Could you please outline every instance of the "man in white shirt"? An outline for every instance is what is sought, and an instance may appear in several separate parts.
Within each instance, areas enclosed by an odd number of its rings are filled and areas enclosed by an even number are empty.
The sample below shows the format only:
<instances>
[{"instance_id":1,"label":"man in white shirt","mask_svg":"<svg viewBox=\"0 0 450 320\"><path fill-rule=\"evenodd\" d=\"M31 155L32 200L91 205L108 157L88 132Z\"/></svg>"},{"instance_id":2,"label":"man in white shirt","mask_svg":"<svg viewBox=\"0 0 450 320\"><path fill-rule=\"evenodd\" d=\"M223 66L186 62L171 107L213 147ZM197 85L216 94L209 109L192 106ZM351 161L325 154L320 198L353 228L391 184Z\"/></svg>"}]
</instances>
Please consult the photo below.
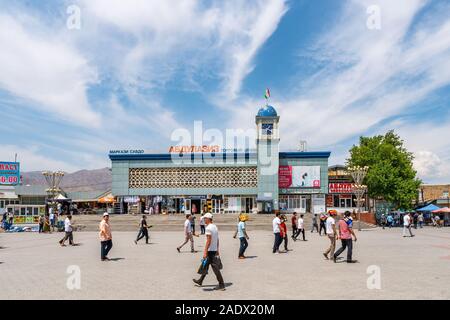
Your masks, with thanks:
<instances>
[{"instance_id":1,"label":"man in white shirt","mask_svg":"<svg viewBox=\"0 0 450 320\"><path fill-rule=\"evenodd\" d=\"M405 214L403 218L403 237L404 237L408 236L406 234L407 229L409 231L410 237L414 237L414 235L412 233L411 229L412 223L411 225L412 219L412 218L410 214L408 213L409 214Z\"/></svg>"},{"instance_id":2,"label":"man in white shirt","mask_svg":"<svg viewBox=\"0 0 450 320\"><path fill-rule=\"evenodd\" d=\"M65 246L65 242L68 238L69 241L69 244L73 246L74 245L73 240L73 228L71 220L72 216L70 215L68 215L65 220L64 222L65 236L59 242L61 246Z\"/></svg>"},{"instance_id":3,"label":"man in white shirt","mask_svg":"<svg viewBox=\"0 0 450 320\"><path fill-rule=\"evenodd\" d=\"M335 223L335 219L334 218L337 212L333 210L329 210L329 216L325 221L325 229L327 236L330 241L330 245L327 250L323 253L324 257L328 260L333 258L335 250L336 240L337 235Z\"/></svg>"},{"instance_id":4,"label":"man in white shirt","mask_svg":"<svg viewBox=\"0 0 450 320\"><path fill-rule=\"evenodd\" d=\"M280 229L281 220L279 217L279 213L276 213L276 217L274 218L272 222L273 226L273 231L275 238L274 240L273 253L278 254L279 252L279 247L281 244L283 240L283 239L280 234L281 230Z\"/></svg>"},{"instance_id":5,"label":"man in white shirt","mask_svg":"<svg viewBox=\"0 0 450 320\"><path fill-rule=\"evenodd\" d=\"M299 219L297 221L297 232L294 238L295 242L297 239L301 232L303 239L303 241L308 241L305 238L304 220L303 218L304 216L305 215L301 214Z\"/></svg>"},{"instance_id":6,"label":"man in white shirt","mask_svg":"<svg viewBox=\"0 0 450 320\"><path fill-rule=\"evenodd\" d=\"M201 277L197 280L193 278L193 282L198 286L202 286L203 281L205 278L208 271L210 264L216 277L219 283L219 285L214 289L224 291L225 287L224 281L220 271L221 267L221 262L219 256L219 239L218 230L216 226L212 222L213 217L211 213L207 213L204 215L204 219L206 226L206 242L204 250L202 263L206 260L206 264L202 271Z\"/></svg>"},{"instance_id":7,"label":"man in white shirt","mask_svg":"<svg viewBox=\"0 0 450 320\"><path fill-rule=\"evenodd\" d=\"M190 214L186 214L186 219L184 223L184 230L185 240L178 248L177 246L177 250L180 254L181 251L179 250L186 244L190 241L191 243L191 253L193 253L195 252L194 247L194 242L191 224L191 216Z\"/></svg>"}]
</instances>

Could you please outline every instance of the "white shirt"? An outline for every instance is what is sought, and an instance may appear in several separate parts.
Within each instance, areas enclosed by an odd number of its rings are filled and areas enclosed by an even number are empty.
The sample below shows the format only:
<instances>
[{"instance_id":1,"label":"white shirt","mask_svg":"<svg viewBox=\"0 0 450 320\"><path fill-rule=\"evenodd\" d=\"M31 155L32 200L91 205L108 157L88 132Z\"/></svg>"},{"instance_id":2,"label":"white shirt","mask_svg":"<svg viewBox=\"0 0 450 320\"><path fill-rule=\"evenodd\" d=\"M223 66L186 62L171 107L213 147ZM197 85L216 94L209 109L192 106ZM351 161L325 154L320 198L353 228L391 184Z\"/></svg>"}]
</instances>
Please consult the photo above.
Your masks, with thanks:
<instances>
[{"instance_id":1,"label":"white shirt","mask_svg":"<svg viewBox=\"0 0 450 320\"><path fill-rule=\"evenodd\" d=\"M297 220L297 228L300 229L304 229L304 219L300 218Z\"/></svg>"},{"instance_id":2,"label":"white shirt","mask_svg":"<svg viewBox=\"0 0 450 320\"><path fill-rule=\"evenodd\" d=\"M218 249L218 242L219 240L218 235L218 231L217 226L211 223L206 227L205 231L206 235L210 235L211 236L211 240L210 245L208 249L208 251L217 251Z\"/></svg>"},{"instance_id":3,"label":"white shirt","mask_svg":"<svg viewBox=\"0 0 450 320\"><path fill-rule=\"evenodd\" d=\"M65 227L65 232L70 232L72 231L72 227L71 222L68 218L66 218L64 223Z\"/></svg>"},{"instance_id":4,"label":"white shirt","mask_svg":"<svg viewBox=\"0 0 450 320\"><path fill-rule=\"evenodd\" d=\"M328 234L332 234L330 235L334 234L333 227L334 224L335 226L335 219L330 216L330 217L327 218L325 224L326 222L326 233Z\"/></svg>"},{"instance_id":5,"label":"white shirt","mask_svg":"<svg viewBox=\"0 0 450 320\"><path fill-rule=\"evenodd\" d=\"M200 225L204 226L205 224L203 215L200 219Z\"/></svg>"},{"instance_id":6,"label":"white shirt","mask_svg":"<svg viewBox=\"0 0 450 320\"><path fill-rule=\"evenodd\" d=\"M409 215L405 215L403 218L403 220L404 226L408 227L410 225L410 221L411 219Z\"/></svg>"},{"instance_id":7,"label":"white shirt","mask_svg":"<svg viewBox=\"0 0 450 320\"><path fill-rule=\"evenodd\" d=\"M50 213L49 218L51 220L55 219L54 218L54 214L52 213Z\"/></svg>"},{"instance_id":8,"label":"white shirt","mask_svg":"<svg viewBox=\"0 0 450 320\"><path fill-rule=\"evenodd\" d=\"M280 218L276 217L273 220L273 233L280 233L280 226L281 222Z\"/></svg>"},{"instance_id":9,"label":"white shirt","mask_svg":"<svg viewBox=\"0 0 450 320\"><path fill-rule=\"evenodd\" d=\"M186 219L184 225L184 231L186 235L192 232L190 219Z\"/></svg>"}]
</instances>

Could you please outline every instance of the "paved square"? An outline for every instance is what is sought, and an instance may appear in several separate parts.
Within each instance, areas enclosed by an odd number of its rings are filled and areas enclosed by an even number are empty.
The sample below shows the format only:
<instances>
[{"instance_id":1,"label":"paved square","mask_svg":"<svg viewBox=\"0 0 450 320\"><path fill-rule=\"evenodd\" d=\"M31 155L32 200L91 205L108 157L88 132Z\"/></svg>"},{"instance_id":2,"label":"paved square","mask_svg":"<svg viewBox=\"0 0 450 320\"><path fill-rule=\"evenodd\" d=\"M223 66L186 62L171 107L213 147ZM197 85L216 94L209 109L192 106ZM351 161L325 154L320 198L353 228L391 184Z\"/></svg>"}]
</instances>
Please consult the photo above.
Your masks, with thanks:
<instances>
[{"instance_id":1,"label":"paved square","mask_svg":"<svg viewBox=\"0 0 450 320\"><path fill-rule=\"evenodd\" d=\"M1 284L0 299L321 299L450 299L450 228L413 230L417 236L413 238L402 238L400 229L379 229L357 232L358 240L354 247L354 259L360 260L358 264L336 263L324 260L322 253L328 245L328 238L307 233L308 242L299 241L290 243L291 253L275 255L271 253L273 235L266 231L252 231L249 224L249 247L245 255L253 257L242 261L237 259L239 241L232 238L233 231L220 232L221 254L224 267L223 274L228 289L223 292L211 291L216 282L212 269L206 279L204 288L194 287L191 279L197 276L196 271L199 264L205 237L195 238L195 246L198 253L190 254L188 244L183 248L184 252L178 253L175 247L183 241L183 232L151 232L151 244L146 245L142 242L137 245L133 243L136 233L128 232L113 232L113 247L110 258L121 258L116 261L101 262L99 244L96 232L74 232L75 241L82 244L76 247L60 247L57 242L63 235L59 233L47 234L26 233L0 234L0 280ZM81 290L69 290L66 285L69 276L66 272L69 265L79 266L81 271ZM381 289L367 289L368 276L367 268L372 265L379 266L381 273Z\"/></svg>"}]
</instances>

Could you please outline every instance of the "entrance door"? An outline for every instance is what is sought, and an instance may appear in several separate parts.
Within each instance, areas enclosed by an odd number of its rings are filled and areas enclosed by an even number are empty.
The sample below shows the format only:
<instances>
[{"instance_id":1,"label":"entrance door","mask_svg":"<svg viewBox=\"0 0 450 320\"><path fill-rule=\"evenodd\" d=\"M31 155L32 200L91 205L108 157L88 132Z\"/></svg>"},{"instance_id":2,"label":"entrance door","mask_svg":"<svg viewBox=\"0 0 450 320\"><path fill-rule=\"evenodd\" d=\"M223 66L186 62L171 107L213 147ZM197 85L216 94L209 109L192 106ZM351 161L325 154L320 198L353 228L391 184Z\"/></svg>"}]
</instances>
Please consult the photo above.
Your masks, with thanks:
<instances>
[{"instance_id":1,"label":"entrance door","mask_svg":"<svg viewBox=\"0 0 450 320\"><path fill-rule=\"evenodd\" d=\"M191 199L185 199L184 202L185 209L184 212L186 214L191 214Z\"/></svg>"},{"instance_id":2,"label":"entrance door","mask_svg":"<svg viewBox=\"0 0 450 320\"><path fill-rule=\"evenodd\" d=\"M199 199L191 199L191 214L196 214L201 212L201 200Z\"/></svg>"},{"instance_id":3,"label":"entrance door","mask_svg":"<svg viewBox=\"0 0 450 320\"><path fill-rule=\"evenodd\" d=\"M216 213L214 214L220 213L221 201L222 200L216 199L212 199L212 213Z\"/></svg>"}]
</instances>

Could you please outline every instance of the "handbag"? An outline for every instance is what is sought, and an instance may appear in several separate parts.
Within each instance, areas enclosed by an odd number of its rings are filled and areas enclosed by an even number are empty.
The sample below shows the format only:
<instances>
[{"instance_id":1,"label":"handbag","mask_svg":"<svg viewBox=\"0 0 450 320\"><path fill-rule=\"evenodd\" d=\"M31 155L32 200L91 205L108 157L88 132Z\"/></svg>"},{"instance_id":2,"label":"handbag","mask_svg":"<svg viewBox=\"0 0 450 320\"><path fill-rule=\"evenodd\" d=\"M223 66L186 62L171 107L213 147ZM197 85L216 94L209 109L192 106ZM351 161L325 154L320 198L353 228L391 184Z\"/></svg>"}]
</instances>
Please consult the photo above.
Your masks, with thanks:
<instances>
[{"instance_id":1,"label":"handbag","mask_svg":"<svg viewBox=\"0 0 450 320\"><path fill-rule=\"evenodd\" d=\"M208 258L204 258L206 259L201 259L201 263L198 269L197 273L201 275L204 274L208 274L207 266L208 264Z\"/></svg>"}]
</instances>

